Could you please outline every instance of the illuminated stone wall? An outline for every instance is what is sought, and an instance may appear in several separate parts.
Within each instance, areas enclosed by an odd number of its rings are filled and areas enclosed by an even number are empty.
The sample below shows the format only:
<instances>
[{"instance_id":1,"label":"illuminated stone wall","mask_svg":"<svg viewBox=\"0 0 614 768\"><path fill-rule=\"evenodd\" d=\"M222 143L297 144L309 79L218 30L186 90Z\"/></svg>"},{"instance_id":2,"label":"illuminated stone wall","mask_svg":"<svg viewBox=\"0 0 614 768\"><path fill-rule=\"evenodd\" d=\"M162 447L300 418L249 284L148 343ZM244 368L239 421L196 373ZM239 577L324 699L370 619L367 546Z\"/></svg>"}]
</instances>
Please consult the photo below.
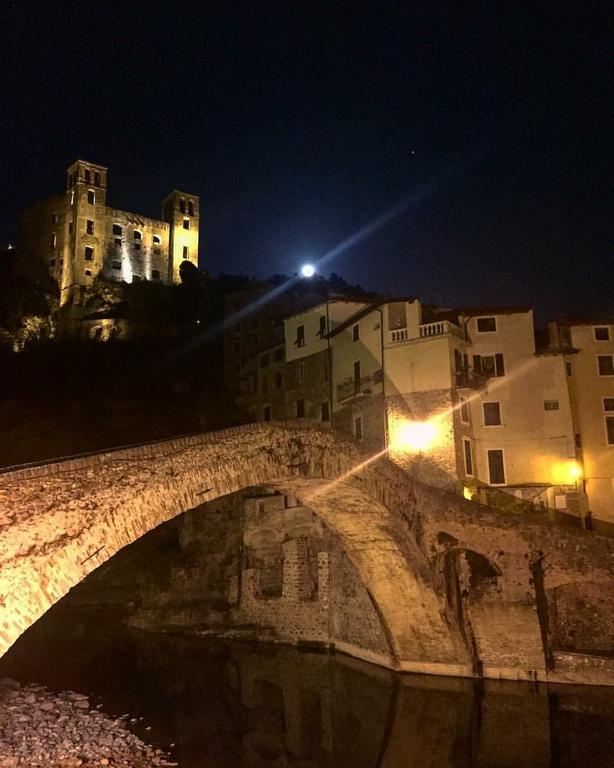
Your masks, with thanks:
<instances>
[{"instance_id":1,"label":"illuminated stone wall","mask_svg":"<svg viewBox=\"0 0 614 768\"><path fill-rule=\"evenodd\" d=\"M366 454L346 436L300 424L259 424L7 473L0 478L0 596L0 641L2 651L67 591L120 549L181 512L241 489L264 485L296 499L311 510L336 538L369 596L388 644L384 655L373 645L366 651L356 643L348 652L396 669L447 674L614 683L610 630L602 632L603 648L559 647L553 600L559 587L575 584L574 601L581 596L585 603L614 596L614 540L549 522L547 516L503 513L463 500L460 496L419 484L392 463L381 459L365 464ZM325 591L326 557L317 558L317 570L306 574L306 544L287 544L289 598L306 606L317 592L321 602L334 599L334 577ZM466 572L459 552L468 562L486 562L485 571ZM252 596L258 596L258 579L251 568ZM453 555L457 568L440 569Z\"/></svg>"},{"instance_id":2,"label":"illuminated stone wall","mask_svg":"<svg viewBox=\"0 0 614 768\"><path fill-rule=\"evenodd\" d=\"M179 266L186 259L198 267L198 253L200 214L198 196L175 191L165 199L162 219L153 219L140 214L116 209L106 204L108 169L92 163L77 161L68 170L66 192L34 204L22 213L18 249L21 270L30 275L48 274L59 283L61 303L80 303L82 290L90 286L100 272L107 278L132 282L139 279L158 280L167 283L179 282Z\"/></svg>"}]
</instances>

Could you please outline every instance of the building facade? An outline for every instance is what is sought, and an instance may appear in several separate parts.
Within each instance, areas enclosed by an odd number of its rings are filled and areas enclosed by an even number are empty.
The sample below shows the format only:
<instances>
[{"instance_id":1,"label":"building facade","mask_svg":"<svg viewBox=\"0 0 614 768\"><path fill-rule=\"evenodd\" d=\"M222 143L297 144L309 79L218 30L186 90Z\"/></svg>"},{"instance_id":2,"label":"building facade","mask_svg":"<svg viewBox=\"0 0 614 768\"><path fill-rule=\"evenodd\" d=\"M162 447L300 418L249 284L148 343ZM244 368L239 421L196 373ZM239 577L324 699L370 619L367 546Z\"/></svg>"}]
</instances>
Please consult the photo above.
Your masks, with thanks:
<instances>
[{"instance_id":1,"label":"building facade","mask_svg":"<svg viewBox=\"0 0 614 768\"><path fill-rule=\"evenodd\" d=\"M548 329L550 347L559 350L564 362L576 448L582 469L581 481L586 490L592 514L597 518L614 520L614 319L597 319L592 321L560 320L549 324Z\"/></svg>"},{"instance_id":2,"label":"building facade","mask_svg":"<svg viewBox=\"0 0 614 768\"><path fill-rule=\"evenodd\" d=\"M304 418L352 434L373 455L387 455L419 480L504 508L548 509L574 515L589 526L591 520L614 521L614 324L551 324L549 343L536 346L533 313L529 307L484 307L449 310L422 304L417 298L374 301L330 299L287 316L274 342L254 355L247 403L250 416L258 421Z\"/></svg>"},{"instance_id":3,"label":"building facade","mask_svg":"<svg viewBox=\"0 0 614 768\"><path fill-rule=\"evenodd\" d=\"M30 275L39 276L47 274L57 282L60 290L60 304L79 304L84 293L97 275L133 283L143 279L170 283L178 282L181 264L187 261L198 267L200 212L198 196L174 190L162 202L161 219L152 219L139 214L113 208L107 204L108 168L78 159L67 170L65 192L35 203L24 211L21 218L18 251L22 269Z\"/></svg>"}]
</instances>

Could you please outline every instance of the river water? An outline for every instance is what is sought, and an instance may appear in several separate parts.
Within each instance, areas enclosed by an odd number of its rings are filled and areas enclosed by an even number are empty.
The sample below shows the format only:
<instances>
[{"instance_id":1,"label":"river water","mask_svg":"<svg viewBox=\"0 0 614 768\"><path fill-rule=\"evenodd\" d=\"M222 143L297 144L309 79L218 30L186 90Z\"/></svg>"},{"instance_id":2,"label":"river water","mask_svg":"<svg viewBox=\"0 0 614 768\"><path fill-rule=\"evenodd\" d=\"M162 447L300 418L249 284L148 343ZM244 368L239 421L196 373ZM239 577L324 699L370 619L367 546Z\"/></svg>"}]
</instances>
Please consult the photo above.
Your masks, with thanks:
<instances>
[{"instance_id":1,"label":"river water","mask_svg":"<svg viewBox=\"0 0 614 768\"><path fill-rule=\"evenodd\" d=\"M483 768L599 768L614 767L614 689L561 686L547 689L518 683L477 682L421 676L401 676L345 657L266 645L256 645L176 635L161 635L130 631L111 613L59 604L25 634L0 662L0 674L26 682L42 682L55 691L70 689L87 693L110 714L141 718L133 728L145 740L157 746L168 748L183 768L216 768L277 766L355 768L431 768L479 766Z\"/></svg>"}]
</instances>

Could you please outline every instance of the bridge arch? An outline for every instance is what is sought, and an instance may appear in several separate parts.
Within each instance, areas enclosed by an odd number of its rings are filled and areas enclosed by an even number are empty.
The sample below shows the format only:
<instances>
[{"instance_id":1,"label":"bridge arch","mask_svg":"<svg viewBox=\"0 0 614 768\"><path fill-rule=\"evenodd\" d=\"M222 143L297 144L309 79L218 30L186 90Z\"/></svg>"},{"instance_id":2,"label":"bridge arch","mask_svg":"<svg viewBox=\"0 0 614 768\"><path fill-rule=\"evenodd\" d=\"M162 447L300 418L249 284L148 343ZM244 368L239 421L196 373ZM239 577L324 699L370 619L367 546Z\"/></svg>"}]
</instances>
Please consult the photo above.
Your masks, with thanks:
<instances>
[{"instance_id":1,"label":"bridge arch","mask_svg":"<svg viewBox=\"0 0 614 768\"><path fill-rule=\"evenodd\" d=\"M399 670L445 674L471 674L471 664L460 635L449 618L421 545L421 522L408 475L382 458L370 462L357 444L340 434L300 424L259 424L120 450L18 470L0 476L0 655L52 605L112 555L164 522L207 501L250 487L264 485L296 497L316 514L339 539L373 601L390 645L390 657L380 662Z\"/></svg>"}]
</instances>

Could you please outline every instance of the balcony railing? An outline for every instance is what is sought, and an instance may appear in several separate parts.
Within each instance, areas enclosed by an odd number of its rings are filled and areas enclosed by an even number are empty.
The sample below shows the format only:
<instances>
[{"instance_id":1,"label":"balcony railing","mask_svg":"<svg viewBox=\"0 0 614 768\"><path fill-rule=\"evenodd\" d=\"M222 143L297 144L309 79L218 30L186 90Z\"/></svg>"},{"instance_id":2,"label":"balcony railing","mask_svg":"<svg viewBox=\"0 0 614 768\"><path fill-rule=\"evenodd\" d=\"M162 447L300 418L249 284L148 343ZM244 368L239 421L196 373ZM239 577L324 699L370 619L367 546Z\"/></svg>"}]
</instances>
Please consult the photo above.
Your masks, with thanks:
<instances>
[{"instance_id":1,"label":"balcony railing","mask_svg":"<svg viewBox=\"0 0 614 768\"><path fill-rule=\"evenodd\" d=\"M402 328L389 331L389 343L396 343L409 341L415 338L429 338L449 334L455 335L462 338L462 330L454 324L445 320L419 325L419 337L411 337L407 328Z\"/></svg>"},{"instance_id":2,"label":"balcony railing","mask_svg":"<svg viewBox=\"0 0 614 768\"><path fill-rule=\"evenodd\" d=\"M361 377L360 380L351 378L344 380L341 384L337 385L337 401L340 402L355 396L368 395L372 395L372 390L373 382L372 378L367 376L368 377Z\"/></svg>"}]
</instances>

